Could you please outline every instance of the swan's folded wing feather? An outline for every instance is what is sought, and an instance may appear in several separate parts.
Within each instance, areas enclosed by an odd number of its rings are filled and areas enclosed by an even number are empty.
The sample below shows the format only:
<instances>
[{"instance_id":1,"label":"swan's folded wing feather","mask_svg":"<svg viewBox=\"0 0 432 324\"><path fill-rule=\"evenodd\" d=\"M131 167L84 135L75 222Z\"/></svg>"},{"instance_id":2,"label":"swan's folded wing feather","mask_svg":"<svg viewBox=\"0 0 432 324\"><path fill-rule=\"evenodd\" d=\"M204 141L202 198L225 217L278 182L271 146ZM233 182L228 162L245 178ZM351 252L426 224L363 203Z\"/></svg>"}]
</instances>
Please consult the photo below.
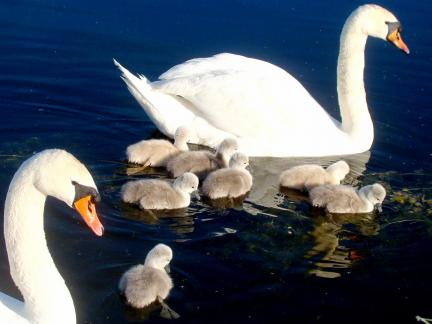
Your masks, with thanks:
<instances>
[{"instance_id":1,"label":"swan's folded wing feather","mask_svg":"<svg viewBox=\"0 0 432 324\"><path fill-rule=\"evenodd\" d=\"M356 191L353 187L344 185L334 185L335 190L334 191L334 199L328 202L326 209L330 212L339 213L354 213L358 211L361 206L361 201Z\"/></svg>"},{"instance_id":2,"label":"swan's folded wing feather","mask_svg":"<svg viewBox=\"0 0 432 324\"><path fill-rule=\"evenodd\" d=\"M248 70L251 62L257 61L271 64L266 62L248 58L243 56L227 53L222 53L210 57L202 58L195 58L174 66L168 70L159 77L160 80L169 80L197 75L200 74L204 74L210 71L234 69L241 70Z\"/></svg>"},{"instance_id":3,"label":"swan's folded wing feather","mask_svg":"<svg viewBox=\"0 0 432 324\"><path fill-rule=\"evenodd\" d=\"M362 207L362 203L356 191L353 187L346 185L325 185L313 188L310 192L310 198L313 206L321 207L325 207L329 212L340 213L354 213L359 211Z\"/></svg>"},{"instance_id":4,"label":"swan's folded wing feather","mask_svg":"<svg viewBox=\"0 0 432 324\"><path fill-rule=\"evenodd\" d=\"M354 189L348 186L342 185L324 185L313 188L309 194L313 205L319 207L324 207L331 203L337 202L340 204L349 204L352 198L353 194L355 195Z\"/></svg>"},{"instance_id":5,"label":"swan's folded wing feather","mask_svg":"<svg viewBox=\"0 0 432 324\"><path fill-rule=\"evenodd\" d=\"M229 54L222 54L228 57L221 60L217 56L205 59L196 59L186 62L171 69L161 76L162 80L151 84L157 89L165 93L182 97L193 105L195 114L204 119L217 128L238 136L258 137L264 131L268 137L273 129L289 128L295 134L295 129L299 129L299 134L304 134L306 127L315 131L331 124L335 121L328 115L297 80L281 69L269 63L257 60Z\"/></svg>"}]
</instances>

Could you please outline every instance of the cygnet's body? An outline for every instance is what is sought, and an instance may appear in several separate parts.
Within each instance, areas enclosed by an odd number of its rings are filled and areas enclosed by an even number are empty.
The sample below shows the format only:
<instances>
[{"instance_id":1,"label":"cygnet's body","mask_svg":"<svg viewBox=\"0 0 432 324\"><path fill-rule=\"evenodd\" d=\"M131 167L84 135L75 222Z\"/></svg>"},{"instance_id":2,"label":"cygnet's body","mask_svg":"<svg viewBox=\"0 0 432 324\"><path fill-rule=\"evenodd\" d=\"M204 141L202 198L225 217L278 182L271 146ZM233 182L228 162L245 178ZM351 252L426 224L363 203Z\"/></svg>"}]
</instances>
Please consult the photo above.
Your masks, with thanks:
<instances>
[{"instance_id":1,"label":"cygnet's body","mask_svg":"<svg viewBox=\"0 0 432 324\"><path fill-rule=\"evenodd\" d=\"M229 160L231 156L237 149L237 143L235 139L229 138L221 142L215 154L208 151L201 151L183 152L168 161L167 165L167 169L174 178L186 172L191 172L197 175L201 179L217 168L221 168L228 167Z\"/></svg>"},{"instance_id":2,"label":"cygnet's body","mask_svg":"<svg viewBox=\"0 0 432 324\"><path fill-rule=\"evenodd\" d=\"M240 197L250 191L253 181L252 176L246 168L249 164L249 161L247 156L241 153L236 153L230 158L229 167L216 170L209 174L203 183L202 190L205 195L212 199L225 198L225 197L232 198Z\"/></svg>"},{"instance_id":3,"label":"cygnet's body","mask_svg":"<svg viewBox=\"0 0 432 324\"><path fill-rule=\"evenodd\" d=\"M344 161L342 160L332 164L325 169L319 165L309 164L296 166L284 171L281 173L279 182L281 187L299 190L310 190L314 187L326 184L334 184L332 185L340 184L340 181L343 180L350 170L349 165Z\"/></svg>"},{"instance_id":4,"label":"cygnet's body","mask_svg":"<svg viewBox=\"0 0 432 324\"><path fill-rule=\"evenodd\" d=\"M124 202L131 203L138 203L142 209L154 209L158 210L165 209L176 209L188 207L190 203L190 194L198 188L199 181L196 175L192 173L186 173L176 179L172 184L166 181L153 179L149 179L133 181L128 182L122 186L121 193L121 197Z\"/></svg>"},{"instance_id":5,"label":"cygnet's body","mask_svg":"<svg viewBox=\"0 0 432 324\"><path fill-rule=\"evenodd\" d=\"M145 260L145 263L134 266L125 272L122 276L118 284L119 289L124 295L128 304L136 308L142 308L152 303L157 300L164 300L168 295L173 286L172 280L164 268L170 263L173 254L171 248L164 244L157 244L148 254Z\"/></svg>"},{"instance_id":6,"label":"cygnet's body","mask_svg":"<svg viewBox=\"0 0 432 324\"><path fill-rule=\"evenodd\" d=\"M326 208L327 211L333 213L368 213L373 211L376 205L381 210L381 205L386 195L385 188L376 182L375 184L362 187L358 191L353 187L345 185L324 185L313 188L309 193L310 200L313 206Z\"/></svg>"},{"instance_id":7,"label":"cygnet's body","mask_svg":"<svg viewBox=\"0 0 432 324\"><path fill-rule=\"evenodd\" d=\"M179 127L176 131L174 144L167 140L159 139L143 140L137 143L128 146L126 153L127 153L128 161L132 163L143 164L144 166L159 167L165 167L168 160L181 153L182 152L188 151L188 147L187 142L190 137L190 130L184 127Z\"/></svg>"}]
</instances>

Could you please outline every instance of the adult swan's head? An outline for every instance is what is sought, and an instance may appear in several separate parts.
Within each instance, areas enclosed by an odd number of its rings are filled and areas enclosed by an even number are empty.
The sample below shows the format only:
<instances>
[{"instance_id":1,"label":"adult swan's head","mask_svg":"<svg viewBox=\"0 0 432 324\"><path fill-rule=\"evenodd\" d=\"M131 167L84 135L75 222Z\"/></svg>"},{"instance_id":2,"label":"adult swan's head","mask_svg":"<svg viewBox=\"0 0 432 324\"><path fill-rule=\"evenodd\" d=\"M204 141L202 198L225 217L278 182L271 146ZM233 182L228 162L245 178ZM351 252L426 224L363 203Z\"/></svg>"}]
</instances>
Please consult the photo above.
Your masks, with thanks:
<instances>
[{"instance_id":1,"label":"adult swan's head","mask_svg":"<svg viewBox=\"0 0 432 324\"><path fill-rule=\"evenodd\" d=\"M351 33L355 32L374 37L390 42L407 54L410 52L407 46L402 39L401 34L402 28L401 24L395 16L391 12L384 8L373 4L368 4L358 7L347 19L344 28L342 32L341 39L348 33Z\"/></svg>"},{"instance_id":2,"label":"adult swan's head","mask_svg":"<svg viewBox=\"0 0 432 324\"><path fill-rule=\"evenodd\" d=\"M75 323L75 311L71 295L55 265L47 248L43 223L44 204L47 196L52 196L64 202L70 207L76 209L93 232L100 237L104 232L95 210L95 203L101 199L91 175L83 164L78 161L75 157L63 150L54 149L42 151L24 162L15 174L10 184L5 204L4 219L4 232L11 276L23 295L25 304L0 292L0 323L22 323L27 321L31 323Z\"/></svg>"}]
</instances>

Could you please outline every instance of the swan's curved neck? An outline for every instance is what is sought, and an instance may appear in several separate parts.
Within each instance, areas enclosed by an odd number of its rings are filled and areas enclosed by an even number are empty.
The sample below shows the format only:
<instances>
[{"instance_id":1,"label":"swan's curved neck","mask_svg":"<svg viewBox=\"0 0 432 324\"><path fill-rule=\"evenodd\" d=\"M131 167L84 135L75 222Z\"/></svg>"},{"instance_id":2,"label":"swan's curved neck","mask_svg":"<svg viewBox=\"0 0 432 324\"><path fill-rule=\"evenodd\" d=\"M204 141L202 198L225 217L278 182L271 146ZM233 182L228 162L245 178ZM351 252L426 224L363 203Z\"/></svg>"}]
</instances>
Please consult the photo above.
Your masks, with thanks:
<instances>
[{"instance_id":1,"label":"swan's curved neck","mask_svg":"<svg viewBox=\"0 0 432 324\"><path fill-rule=\"evenodd\" d=\"M364 54L366 42L368 36L362 29L362 23L363 17L354 12L347 20L342 31L340 41L340 47L337 70L337 87L340 110L342 122L342 130L347 133L361 150L368 150L373 142L373 124L369 113L367 104L363 78L363 72L365 63Z\"/></svg>"},{"instance_id":2,"label":"swan's curved neck","mask_svg":"<svg viewBox=\"0 0 432 324\"><path fill-rule=\"evenodd\" d=\"M188 151L189 149L187 143L187 139L182 137L176 137L174 142L174 146L179 150L183 152L184 151Z\"/></svg>"},{"instance_id":3,"label":"swan's curved neck","mask_svg":"<svg viewBox=\"0 0 432 324\"><path fill-rule=\"evenodd\" d=\"M24 297L26 312L31 323L76 323L74 306L70 293L56 267L48 250L44 232L43 215L46 197L32 184L33 176L30 164L23 164L14 177L10 185L5 204L4 225L4 233L9 261L11 276Z\"/></svg>"}]
</instances>

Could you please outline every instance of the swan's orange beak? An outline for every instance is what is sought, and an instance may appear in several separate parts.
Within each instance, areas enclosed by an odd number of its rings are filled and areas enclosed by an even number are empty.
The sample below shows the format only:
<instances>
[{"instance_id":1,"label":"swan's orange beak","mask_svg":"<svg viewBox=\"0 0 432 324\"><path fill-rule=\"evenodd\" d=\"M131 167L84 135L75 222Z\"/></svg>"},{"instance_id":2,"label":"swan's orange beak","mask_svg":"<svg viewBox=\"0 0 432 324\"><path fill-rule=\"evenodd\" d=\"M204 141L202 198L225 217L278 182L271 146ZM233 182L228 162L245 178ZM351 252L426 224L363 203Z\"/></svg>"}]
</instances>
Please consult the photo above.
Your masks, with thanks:
<instances>
[{"instance_id":1,"label":"swan's orange beak","mask_svg":"<svg viewBox=\"0 0 432 324\"><path fill-rule=\"evenodd\" d=\"M97 236L102 236L104 230L103 226L100 222L96 212L95 204L93 203L91 195L82 198L78 200L74 203L74 207L82 217L86 223L93 231Z\"/></svg>"},{"instance_id":2,"label":"swan's orange beak","mask_svg":"<svg viewBox=\"0 0 432 324\"><path fill-rule=\"evenodd\" d=\"M396 47L400 49L407 54L411 53L409 49L403 40L398 29L395 30L395 31L388 35L387 40L394 44Z\"/></svg>"}]
</instances>

